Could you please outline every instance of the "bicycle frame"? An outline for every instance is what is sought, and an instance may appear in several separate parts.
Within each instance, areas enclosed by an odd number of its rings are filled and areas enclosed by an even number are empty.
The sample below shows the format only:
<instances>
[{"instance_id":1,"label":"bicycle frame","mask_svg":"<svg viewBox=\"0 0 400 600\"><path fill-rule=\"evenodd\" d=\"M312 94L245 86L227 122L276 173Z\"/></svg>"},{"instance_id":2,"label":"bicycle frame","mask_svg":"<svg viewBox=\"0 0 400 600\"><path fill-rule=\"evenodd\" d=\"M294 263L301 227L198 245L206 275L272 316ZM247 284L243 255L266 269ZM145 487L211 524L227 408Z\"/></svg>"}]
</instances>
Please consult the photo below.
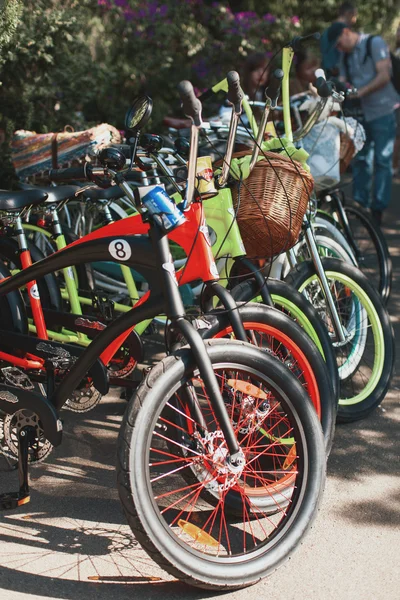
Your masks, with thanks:
<instances>
[{"instance_id":1,"label":"bicycle frame","mask_svg":"<svg viewBox=\"0 0 400 600\"><path fill-rule=\"evenodd\" d=\"M218 272L213 258L202 204L192 204L187 214L189 220L170 235L171 239L180 245L189 257L187 263L177 275L180 286L200 278L204 283L218 279ZM65 252L78 245L97 239L102 239L108 235L135 235L148 233L149 226L143 222L139 214L105 226L78 240L67 246L58 223L57 214L54 210L55 228L55 238L60 251L46 259L47 269L45 274L61 269L68 278L70 288L76 293L76 289L72 266L73 260L67 261L60 266L58 262L53 265L52 258L57 256L62 252L65 258ZM243 245L235 218L230 189L223 189L214 203L208 205L212 212L211 222L218 232L218 239L221 240L224 232L231 230L231 235L225 237L217 252L218 256L228 253L235 258L245 259ZM82 314L78 300L74 313L59 313L59 320L53 311L44 310L48 320L57 323L63 322L78 332L77 334L48 331L52 340L76 343L87 347L93 341L84 332L89 329L92 334L97 320L79 319ZM237 339L247 340L238 312L229 297L220 286L212 285L212 291L230 312L232 323ZM22 359L4 353L3 359L25 368L42 368L42 363L33 362L26 358ZM259 273L262 298L267 304L273 305L267 289L263 277ZM108 363L119 348L118 344L114 344L102 358ZM151 321L147 320L143 322L135 324L135 331L141 333ZM117 263L109 253L100 260L112 260ZM130 272L130 267L120 261L118 264ZM30 271L32 275L37 272L34 265ZM87 256L85 252L85 258L82 262L87 262ZM39 229L35 226L31 226L35 231ZM28 281L27 276L23 279Z\"/></svg>"},{"instance_id":2,"label":"bicycle frame","mask_svg":"<svg viewBox=\"0 0 400 600\"><path fill-rule=\"evenodd\" d=\"M362 257L362 254L355 240L352 232L350 226L348 218L345 210L344 210L342 198L343 198L343 193L338 190L334 190L328 193L333 204L333 212L336 213L338 222L343 231L347 241L350 245L351 248L354 253L357 262L359 262ZM330 218L331 214L327 213Z\"/></svg>"},{"instance_id":3,"label":"bicycle frame","mask_svg":"<svg viewBox=\"0 0 400 600\"><path fill-rule=\"evenodd\" d=\"M341 343L346 342L346 337L338 315L335 303L331 293L318 250L312 228L307 219L304 219L306 243L326 300L332 319L337 337ZM282 98L285 134L286 138L290 141L293 141L293 136L290 111L289 78L294 52L290 45L283 48L282 55L282 67L284 74L282 85ZM293 251L289 251L289 262L294 266L297 262L295 255ZM303 128L307 132L307 123ZM295 138L300 139L299 135Z\"/></svg>"},{"instance_id":4,"label":"bicycle frame","mask_svg":"<svg viewBox=\"0 0 400 600\"><path fill-rule=\"evenodd\" d=\"M10 291L8 287L13 280L17 288L21 287L33 278L78 264L96 260L111 260L120 264L124 264L128 267L135 266L127 260L117 258L113 249L118 242L125 243L125 236L147 234L150 228L149 224L143 222L141 215L138 214L108 225L74 242L65 248L13 276L12 280L6 281L2 285L5 292ZM189 257L186 265L177 274L177 278L180 285L199 279L205 282L215 282L218 278L218 273L211 250L202 204L192 204L186 213L188 218L181 226L170 234L170 238L182 246ZM242 326L239 315L221 288L214 285L213 289L221 298L227 309L231 309L231 317L236 336L243 341L247 339ZM115 340L106 353L101 357L104 363L108 363L133 329L129 329L122 338ZM79 321L80 315L70 315L75 321ZM89 320L86 326L91 330L94 326ZM139 301L139 305L148 298L147 294ZM92 243L96 243L95 250L91 250ZM155 287L153 281L151 287Z\"/></svg>"},{"instance_id":5,"label":"bicycle frame","mask_svg":"<svg viewBox=\"0 0 400 600\"><path fill-rule=\"evenodd\" d=\"M0 283L0 294L6 294L24 285L36 275L42 276L46 273L89 260L104 260L110 257L117 262L124 262L141 272L149 282L152 292L147 294L127 313L121 315L97 336L90 345L79 357L52 395L47 404L37 401L40 406L50 404L57 412L100 356L101 364L107 364L109 355L119 348L136 323L152 318L164 311L188 341L193 351L200 373L209 389L221 429L226 439L231 456L236 454L239 449L233 429L228 417L204 344L199 334L184 318L185 312L176 284L175 271L169 250L168 238L155 226L144 224L149 237L122 236L120 232L113 236L100 236L96 239L83 239L45 259L8 279ZM118 243L122 244L125 255L120 261L113 255ZM202 273L209 273L208 280L215 280L210 270L214 264L212 260L210 266L203 265ZM0 391L11 393L14 387L0 384ZM52 431L46 437L61 442L61 438ZM0 395L0 409L11 409ZM197 208L196 214L202 216L201 205L191 205ZM193 227L193 222L187 221L190 231ZM206 248L205 241L200 243Z\"/></svg>"},{"instance_id":6,"label":"bicycle frame","mask_svg":"<svg viewBox=\"0 0 400 600\"><path fill-rule=\"evenodd\" d=\"M73 269L64 269L63 272L66 286L66 290L61 290L61 295L64 300L68 300L71 306L72 312L79 313L83 305L91 305L91 300L84 296L79 296L77 285L77 277ZM53 238L56 244L57 250L61 250L68 245L58 220L58 209L51 206L50 210L53 226L52 231L27 222L23 224L23 228L28 231L36 232L49 238ZM134 279L130 270L123 265L119 265L128 290L129 296L133 305L139 298L139 296ZM119 312L127 312L130 307L119 303L114 303L113 309ZM108 206L104 206L105 219L107 224L113 222L112 216Z\"/></svg>"},{"instance_id":7,"label":"bicycle frame","mask_svg":"<svg viewBox=\"0 0 400 600\"><path fill-rule=\"evenodd\" d=\"M66 290L61 290L61 295L63 299L68 301L71 308L71 312L77 315L83 315L82 306L92 306L92 299L84 296L80 296L78 292L76 274L74 268L68 267L62 270L66 286ZM53 226L53 233L47 230L29 223L24 223L23 228L26 230L36 232L44 235L49 238L53 236L58 250L62 250L68 246L58 220L57 208L53 207L50 209ZM80 332L75 333L70 331L66 331L61 333L48 331L49 339L54 339L59 341L72 342L87 346L92 341L86 336ZM139 297L134 279L131 270L124 264L119 265L128 290L129 295L133 306L138 301ZM113 303L113 309L117 312L128 312L131 307L118 303ZM139 323L135 330L139 335L142 334L149 324L149 322ZM108 224L113 222L113 221L109 210L106 214ZM36 332L36 323L30 326L30 331Z\"/></svg>"}]
</instances>

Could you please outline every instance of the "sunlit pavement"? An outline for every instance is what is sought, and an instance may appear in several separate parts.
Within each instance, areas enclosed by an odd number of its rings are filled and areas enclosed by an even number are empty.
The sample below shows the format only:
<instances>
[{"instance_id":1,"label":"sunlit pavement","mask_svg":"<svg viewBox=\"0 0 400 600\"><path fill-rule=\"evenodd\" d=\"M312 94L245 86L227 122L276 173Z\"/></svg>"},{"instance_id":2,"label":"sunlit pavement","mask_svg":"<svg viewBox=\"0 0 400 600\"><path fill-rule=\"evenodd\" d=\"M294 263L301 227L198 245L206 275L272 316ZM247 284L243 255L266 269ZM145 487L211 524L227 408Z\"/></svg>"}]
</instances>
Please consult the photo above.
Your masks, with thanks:
<instances>
[{"instance_id":1,"label":"sunlit pavement","mask_svg":"<svg viewBox=\"0 0 400 600\"><path fill-rule=\"evenodd\" d=\"M189 588L171 578L150 559L136 542L124 520L115 488L115 452L118 430L126 402L113 392L92 412L81 415L64 412L65 432L63 445L53 452L48 462L31 469L32 503L16 511L0 516L0 599L11 600L18 598L81 598L88 600L147 598L213 598L215 594ZM391 389L382 406L371 416L362 422L337 427L335 442L328 466L328 478L323 503L315 526L293 558L268 579L254 587L230 594L232 598L260 598L275 597L287 600L341 600L398 598L400 586L399 552L400 542L400 417L399 402L400 374L398 368ZM400 181L396 181L390 210L385 214L383 229L390 244L394 270L393 289L389 307L395 332L398 357L400 353L400 284L397 275L400 269ZM0 472L0 492L16 486L16 475ZM162 351L162 339L160 335L149 342L154 351Z\"/></svg>"}]
</instances>

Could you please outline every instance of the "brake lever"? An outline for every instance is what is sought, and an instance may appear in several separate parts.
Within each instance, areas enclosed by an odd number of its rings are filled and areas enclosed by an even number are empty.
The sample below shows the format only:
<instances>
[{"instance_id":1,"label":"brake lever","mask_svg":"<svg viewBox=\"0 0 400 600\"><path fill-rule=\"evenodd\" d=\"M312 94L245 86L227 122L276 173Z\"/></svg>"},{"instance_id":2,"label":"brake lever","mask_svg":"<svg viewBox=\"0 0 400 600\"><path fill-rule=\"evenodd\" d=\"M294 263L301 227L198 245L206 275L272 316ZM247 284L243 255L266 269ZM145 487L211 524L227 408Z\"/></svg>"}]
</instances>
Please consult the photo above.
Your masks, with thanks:
<instances>
[{"instance_id":1,"label":"brake lever","mask_svg":"<svg viewBox=\"0 0 400 600\"><path fill-rule=\"evenodd\" d=\"M341 103L345 100L345 94L344 96L343 92L338 92L335 90L333 90L332 94L332 98L333 100L338 102Z\"/></svg>"},{"instance_id":2,"label":"brake lever","mask_svg":"<svg viewBox=\"0 0 400 600\"><path fill-rule=\"evenodd\" d=\"M87 190L93 189L97 186L94 184L88 184L79 188L75 193L75 197L77 197L82 194Z\"/></svg>"}]
</instances>

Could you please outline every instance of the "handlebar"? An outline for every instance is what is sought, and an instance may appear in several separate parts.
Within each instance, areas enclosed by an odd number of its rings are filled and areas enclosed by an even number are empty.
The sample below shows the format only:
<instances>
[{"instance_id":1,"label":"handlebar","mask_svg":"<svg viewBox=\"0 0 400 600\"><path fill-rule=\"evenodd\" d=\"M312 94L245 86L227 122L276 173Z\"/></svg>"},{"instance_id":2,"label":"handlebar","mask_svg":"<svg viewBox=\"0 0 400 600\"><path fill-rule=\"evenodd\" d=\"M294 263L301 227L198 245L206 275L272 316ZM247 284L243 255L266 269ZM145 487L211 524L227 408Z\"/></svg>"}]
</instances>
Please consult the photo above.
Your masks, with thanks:
<instances>
[{"instance_id":1,"label":"handlebar","mask_svg":"<svg viewBox=\"0 0 400 600\"><path fill-rule=\"evenodd\" d=\"M183 109L186 115L192 119L192 125L190 129L190 147L188 161L188 173L187 184L185 193L185 197L182 203L183 210L187 209L193 200L195 188L198 141L199 129L202 124L201 111L202 113L202 105L199 99L195 96L192 84L189 81L185 80L178 84L178 90L182 101Z\"/></svg>"},{"instance_id":2,"label":"handlebar","mask_svg":"<svg viewBox=\"0 0 400 600\"><path fill-rule=\"evenodd\" d=\"M83 166L60 169L53 169L47 172L49 180L55 183L64 183L74 181L89 181L102 188L107 188L111 186L111 181L109 177L108 170L106 167L98 166L93 166L87 162Z\"/></svg>"},{"instance_id":3,"label":"handlebar","mask_svg":"<svg viewBox=\"0 0 400 600\"><path fill-rule=\"evenodd\" d=\"M340 93L348 94L353 88L348 88L346 84L346 83L343 82L337 79L338 80L333 80L332 82L334 85L337 92Z\"/></svg>"},{"instance_id":4,"label":"handlebar","mask_svg":"<svg viewBox=\"0 0 400 600\"><path fill-rule=\"evenodd\" d=\"M113 147L117 149L121 152L123 153L127 160L131 158L132 146L127 144L122 144L113 143L108 145Z\"/></svg>"},{"instance_id":5,"label":"handlebar","mask_svg":"<svg viewBox=\"0 0 400 600\"><path fill-rule=\"evenodd\" d=\"M196 98L192 84L189 81L185 80L180 82L178 86L178 90L182 103L184 113L187 117L192 119L196 127L200 127L202 123L201 114L202 108L201 102Z\"/></svg>"},{"instance_id":6,"label":"handlebar","mask_svg":"<svg viewBox=\"0 0 400 600\"><path fill-rule=\"evenodd\" d=\"M319 32L315 32L315 33L304 36L297 36L292 39L292 40L287 46L291 47L294 52L298 52L300 50L303 43L309 40L314 40L318 41L320 39L321 35Z\"/></svg>"},{"instance_id":7,"label":"handlebar","mask_svg":"<svg viewBox=\"0 0 400 600\"><path fill-rule=\"evenodd\" d=\"M242 103L244 95L240 85L240 79L238 73L235 71L230 71L227 76L228 88L228 93L227 97L229 102L234 106L235 114L240 115L242 111Z\"/></svg>"},{"instance_id":8,"label":"handlebar","mask_svg":"<svg viewBox=\"0 0 400 600\"><path fill-rule=\"evenodd\" d=\"M48 178L52 181L56 183L60 183L68 181L86 181L88 178L87 172L88 162L83 165L78 167L74 167L61 169L53 169L48 172Z\"/></svg>"},{"instance_id":9,"label":"handlebar","mask_svg":"<svg viewBox=\"0 0 400 600\"><path fill-rule=\"evenodd\" d=\"M268 86L265 91L265 96L270 99L272 108L276 107L280 92L281 85L284 75L283 69L276 69L273 74L272 80Z\"/></svg>"}]
</instances>

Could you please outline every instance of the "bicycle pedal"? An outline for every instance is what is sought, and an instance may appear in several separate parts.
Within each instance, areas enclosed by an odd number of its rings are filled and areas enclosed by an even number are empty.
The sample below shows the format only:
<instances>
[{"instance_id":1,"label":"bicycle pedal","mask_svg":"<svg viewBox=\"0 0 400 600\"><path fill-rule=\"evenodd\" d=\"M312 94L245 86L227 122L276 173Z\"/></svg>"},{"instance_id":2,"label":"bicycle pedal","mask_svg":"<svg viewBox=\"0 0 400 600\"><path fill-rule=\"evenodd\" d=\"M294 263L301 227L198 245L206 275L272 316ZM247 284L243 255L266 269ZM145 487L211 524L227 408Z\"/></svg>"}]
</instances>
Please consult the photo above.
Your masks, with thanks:
<instances>
[{"instance_id":1,"label":"bicycle pedal","mask_svg":"<svg viewBox=\"0 0 400 600\"><path fill-rule=\"evenodd\" d=\"M28 375L17 367L10 366L8 367L2 367L1 372L4 377L5 382L15 387L26 390L31 390L35 388L31 381Z\"/></svg>"},{"instance_id":2,"label":"bicycle pedal","mask_svg":"<svg viewBox=\"0 0 400 600\"><path fill-rule=\"evenodd\" d=\"M76 357L62 358L55 357L53 358L49 358L45 360L45 364L46 368L49 368L53 370L57 369L63 371L71 368L76 361Z\"/></svg>"},{"instance_id":3,"label":"bicycle pedal","mask_svg":"<svg viewBox=\"0 0 400 600\"><path fill-rule=\"evenodd\" d=\"M10 510L14 510L21 506L26 504L30 502L30 495L25 496L21 496L19 492L11 492L9 493L5 493L0 495L0 511Z\"/></svg>"},{"instance_id":4,"label":"bicycle pedal","mask_svg":"<svg viewBox=\"0 0 400 600\"><path fill-rule=\"evenodd\" d=\"M37 350L45 354L45 361L49 366L55 369L65 369L69 368L76 362L77 358L76 356L72 356L66 349L58 346L53 346L46 341L45 341L39 343L36 347Z\"/></svg>"},{"instance_id":5,"label":"bicycle pedal","mask_svg":"<svg viewBox=\"0 0 400 600\"><path fill-rule=\"evenodd\" d=\"M114 316L114 308L115 302L109 298L109 297L106 293L99 294L92 290L92 308L95 313L99 315L101 319L108 321L113 320Z\"/></svg>"}]
</instances>

